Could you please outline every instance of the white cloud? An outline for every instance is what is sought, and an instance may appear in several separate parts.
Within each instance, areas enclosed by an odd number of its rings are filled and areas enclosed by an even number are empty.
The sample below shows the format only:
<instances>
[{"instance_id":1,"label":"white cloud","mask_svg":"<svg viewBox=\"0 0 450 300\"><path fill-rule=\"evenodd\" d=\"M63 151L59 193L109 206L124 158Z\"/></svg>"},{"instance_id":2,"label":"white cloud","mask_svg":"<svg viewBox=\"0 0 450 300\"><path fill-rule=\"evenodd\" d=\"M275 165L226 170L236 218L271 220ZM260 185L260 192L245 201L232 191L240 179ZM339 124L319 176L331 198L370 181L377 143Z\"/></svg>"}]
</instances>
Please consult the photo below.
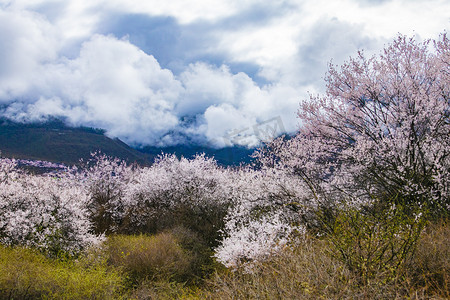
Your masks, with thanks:
<instances>
[{"instance_id":1,"label":"white cloud","mask_svg":"<svg viewBox=\"0 0 450 300\"><path fill-rule=\"evenodd\" d=\"M14 11L0 10L0 101L7 101L24 95L28 90L35 74L45 64L56 59L59 46L56 32L50 23L38 14L24 11Z\"/></svg>"},{"instance_id":2,"label":"white cloud","mask_svg":"<svg viewBox=\"0 0 450 300\"><path fill-rule=\"evenodd\" d=\"M321 61L321 77L325 72L327 63L333 58L335 62L340 63L350 55L354 55L358 49L365 48L370 53L379 51L385 43L391 40L399 33L411 35L416 34L423 38L437 38L440 32L449 28L450 17L445 12L450 10L450 2L441 0L423 1L396 0L388 1L380 1L370 5L365 2L351 0L337 1L320 0L314 1L292 0L287 2L292 9L287 11L263 26L246 27L230 30L224 29L218 35L219 43L216 49L225 49L232 62L254 62L261 67L260 75L270 81L287 80L291 84L296 84L296 78L311 75L309 70L305 70L303 65L299 65L298 56L309 57ZM292 72L293 68L302 69L302 72ZM300 59L304 64L305 58Z\"/></svg>"},{"instance_id":3,"label":"white cloud","mask_svg":"<svg viewBox=\"0 0 450 300\"><path fill-rule=\"evenodd\" d=\"M200 124L197 130L211 141L217 145L224 146L224 139L233 132L242 131L244 135L252 134L252 126L275 117L280 117L286 129L291 132L296 130L295 114L301 95L306 96L300 89L281 84L271 84L260 87L247 75L243 73L234 74L225 66L217 67L199 63L188 67L190 68L179 77L185 88L185 92L183 100L179 102L177 109L180 115L192 113L200 113L204 122ZM258 141L254 137L240 141L247 141L254 146ZM248 132L243 132L244 128L249 128ZM192 110L198 108L197 112Z\"/></svg>"},{"instance_id":4,"label":"white cloud","mask_svg":"<svg viewBox=\"0 0 450 300\"><path fill-rule=\"evenodd\" d=\"M274 1L267 5L259 1L153 1L98 0L94 1L20 0L12 1L0 0L0 101L7 104L4 114L20 120L37 120L49 115L65 117L71 124L102 127L112 136L121 138L130 143L155 145L177 143L183 134L221 146L225 144L223 137L278 116L287 130L292 132L298 127L295 115L300 99L307 97L306 92L323 92L324 86L323 77L330 59L339 64L363 47L370 53L377 52L399 32L434 38L449 25L450 2L441 0L421 1L392 0L388 1L314 1L298 0ZM115 32L98 32L112 17L132 14L151 17L169 17L173 21L168 28L186 28L190 33L178 40L175 33L170 39L178 42L166 65L178 65L176 74L161 66L157 57L145 52ZM255 66L257 75L265 79L259 81L239 69L239 64ZM157 23L147 22L141 29L140 39L144 39ZM202 35L201 46L194 47L188 43L198 41L190 30L200 30L194 35ZM143 44L164 43L164 34L153 40L149 36ZM250 131L241 133L251 136L240 141L254 145L257 141ZM184 53L187 47L190 54L180 58Z\"/></svg>"}]
</instances>

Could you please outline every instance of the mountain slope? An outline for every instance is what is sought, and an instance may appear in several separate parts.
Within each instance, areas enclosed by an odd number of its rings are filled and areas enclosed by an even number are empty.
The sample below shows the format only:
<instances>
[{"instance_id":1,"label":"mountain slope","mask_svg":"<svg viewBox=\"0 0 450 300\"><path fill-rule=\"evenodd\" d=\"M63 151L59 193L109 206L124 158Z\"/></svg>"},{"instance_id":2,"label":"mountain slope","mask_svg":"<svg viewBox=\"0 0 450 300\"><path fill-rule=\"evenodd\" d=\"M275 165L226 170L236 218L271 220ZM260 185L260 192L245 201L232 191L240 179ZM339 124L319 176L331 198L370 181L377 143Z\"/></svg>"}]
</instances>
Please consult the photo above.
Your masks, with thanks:
<instances>
[{"instance_id":1,"label":"mountain slope","mask_svg":"<svg viewBox=\"0 0 450 300\"><path fill-rule=\"evenodd\" d=\"M54 120L49 122L36 124L27 124L17 123L5 120L0 120L0 149L2 156L11 158L41 160L64 163L69 165L78 163L80 158L86 159L90 157L90 153L96 151L100 151L105 154L123 159L132 162L136 162L142 164L147 164L153 160L153 156L144 154L130 147L118 139L112 139L105 136L102 130L87 128L71 128L66 126L60 121Z\"/></svg>"}]
</instances>

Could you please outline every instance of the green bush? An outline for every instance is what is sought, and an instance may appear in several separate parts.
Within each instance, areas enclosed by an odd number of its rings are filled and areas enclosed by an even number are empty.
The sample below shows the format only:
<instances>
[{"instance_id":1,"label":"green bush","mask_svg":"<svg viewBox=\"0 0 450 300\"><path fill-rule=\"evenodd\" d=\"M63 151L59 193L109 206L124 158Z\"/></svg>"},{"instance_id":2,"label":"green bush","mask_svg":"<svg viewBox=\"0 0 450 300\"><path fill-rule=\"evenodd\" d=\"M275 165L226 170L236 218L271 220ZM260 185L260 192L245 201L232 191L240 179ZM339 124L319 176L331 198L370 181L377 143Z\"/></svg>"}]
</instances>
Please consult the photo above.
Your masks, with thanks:
<instances>
[{"instance_id":1,"label":"green bush","mask_svg":"<svg viewBox=\"0 0 450 300\"><path fill-rule=\"evenodd\" d=\"M121 291L123 282L119 272L111 268L107 268L105 264L99 263L91 264L89 267L81 262L70 260L65 261L50 259L46 257L42 254L34 250L18 247L13 248L0 246L0 299L38 299L42 298L49 299L117 299Z\"/></svg>"},{"instance_id":2,"label":"green bush","mask_svg":"<svg viewBox=\"0 0 450 300\"><path fill-rule=\"evenodd\" d=\"M324 225L327 241L329 242L332 255L344 263L357 276L360 284L365 285L369 284L371 280L383 280L385 283L390 280L395 280L402 271L406 261L413 255L418 239L426 223L426 219L420 213L411 213L411 207L406 208L400 205L379 205L364 209L345 208L337 211L334 218L327 218Z\"/></svg>"},{"instance_id":3,"label":"green bush","mask_svg":"<svg viewBox=\"0 0 450 300\"><path fill-rule=\"evenodd\" d=\"M186 282L191 285L196 285L200 284L218 269L223 268L223 265L217 262L214 257L214 252L200 234L189 229L179 226L181 227L176 227L168 231L170 233L176 238L182 248L189 253L191 261L189 268L189 275L186 279Z\"/></svg>"},{"instance_id":4,"label":"green bush","mask_svg":"<svg viewBox=\"0 0 450 300\"><path fill-rule=\"evenodd\" d=\"M134 236L130 235L114 235L109 237L103 246L103 251L108 263L116 267L121 267L128 275L129 282L133 287L145 280L155 281L164 279L178 281L184 281L189 275L192 259L191 253L183 249L173 234L164 232L153 236L139 235Z\"/></svg>"}]
</instances>

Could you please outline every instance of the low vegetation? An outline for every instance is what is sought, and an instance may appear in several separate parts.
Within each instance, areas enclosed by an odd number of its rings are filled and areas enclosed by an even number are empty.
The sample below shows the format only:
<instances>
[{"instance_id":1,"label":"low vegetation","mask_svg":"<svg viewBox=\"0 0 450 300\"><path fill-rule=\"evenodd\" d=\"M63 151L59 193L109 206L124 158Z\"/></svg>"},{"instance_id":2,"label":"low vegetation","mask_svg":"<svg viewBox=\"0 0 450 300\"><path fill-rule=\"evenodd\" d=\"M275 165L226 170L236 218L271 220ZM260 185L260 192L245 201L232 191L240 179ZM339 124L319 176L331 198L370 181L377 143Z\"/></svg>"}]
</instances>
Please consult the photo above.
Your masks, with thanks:
<instances>
[{"instance_id":1,"label":"low vegetation","mask_svg":"<svg viewBox=\"0 0 450 300\"><path fill-rule=\"evenodd\" d=\"M337 252L334 245L336 237L332 236L333 242L327 239L308 238L301 244L287 248L270 259L254 265L251 274L244 269L216 273L209 283L209 291L205 294L211 299L371 299L448 299L449 295L449 236L444 236L444 232L448 233L450 225L430 225L420 239L416 251L410 253L411 257L398 266L394 275L388 271L385 264L381 261L373 263L370 276L361 277L361 269L365 270L364 264L355 270L344 260L338 257L341 253ZM364 259L355 252L346 257L350 260L360 260Z\"/></svg>"},{"instance_id":2,"label":"low vegetation","mask_svg":"<svg viewBox=\"0 0 450 300\"><path fill-rule=\"evenodd\" d=\"M361 277L361 270L351 269L348 263L339 257L339 253L334 245L336 237L324 238L306 237L301 243L287 247L268 259L252 265L251 271L244 267L230 270L211 261L202 266L214 270L198 282L198 272L194 267L196 253L184 251L172 233L165 233L154 236L112 236L100 248L92 249L85 256L75 259L48 258L39 252L21 247L0 247L0 299L211 299L414 299L448 299L450 292L450 225L446 223L428 225L419 238L416 249L396 270L395 274L386 271L386 266L381 262L372 264L371 276ZM355 252L347 258L356 260L362 258Z\"/></svg>"},{"instance_id":3,"label":"low vegetation","mask_svg":"<svg viewBox=\"0 0 450 300\"><path fill-rule=\"evenodd\" d=\"M81 258L76 260L72 259L52 259L34 250L21 247L10 247L0 246L0 299L113 299L120 296L123 292L124 278L118 270L108 267L103 261L98 261L94 263L90 263Z\"/></svg>"}]
</instances>

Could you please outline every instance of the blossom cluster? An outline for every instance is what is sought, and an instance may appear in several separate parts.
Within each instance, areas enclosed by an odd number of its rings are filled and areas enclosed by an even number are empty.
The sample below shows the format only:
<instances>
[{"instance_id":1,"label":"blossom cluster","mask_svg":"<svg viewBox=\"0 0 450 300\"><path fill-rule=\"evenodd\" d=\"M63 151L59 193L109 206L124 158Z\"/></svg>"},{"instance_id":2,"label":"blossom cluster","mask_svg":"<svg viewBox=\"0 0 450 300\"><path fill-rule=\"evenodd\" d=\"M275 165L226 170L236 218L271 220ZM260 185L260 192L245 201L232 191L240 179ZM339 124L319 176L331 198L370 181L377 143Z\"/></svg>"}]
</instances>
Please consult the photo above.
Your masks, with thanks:
<instances>
[{"instance_id":1,"label":"blossom cluster","mask_svg":"<svg viewBox=\"0 0 450 300\"><path fill-rule=\"evenodd\" d=\"M51 162L47 161L37 160L17 159L16 161L19 166L28 166L40 168L55 169L63 170L67 167L64 164Z\"/></svg>"},{"instance_id":2,"label":"blossom cluster","mask_svg":"<svg viewBox=\"0 0 450 300\"><path fill-rule=\"evenodd\" d=\"M137 226L142 225L150 219L158 218L158 214L165 213L171 213L182 207L188 208L191 212L203 218L207 218L220 211L226 211L229 201L229 194L226 190L230 184L228 173L225 169L219 167L214 159L199 155L190 160L183 158L179 159L174 155L163 155L157 159L151 167L140 169L131 183L127 186L125 198L128 204L135 207L139 214L133 213L133 218L132 222Z\"/></svg>"},{"instance_id":3,"label":"blossom cluster","mask_svg":"<svg viewBox=\"0 0 450 300\"><path fill-rule=\"evenodd\" d=\"M266 215L257 219L250 219L244 226L231 219L226 223L225 230L229 235L216 250L215 255L218 261L231 268L240 266L244 266L250 271L253 262L262 260L277 252L287 245L290 240L290 236L293 230L293 226L286 222L281 213L276 213L272 215Z\"/></svg>"},{"instance_id":4,"label":"blossom cluster","mask_svg":"<svg viewBox=\"0 0 450 300\"><path fill-rule=\"evenodd\" d=\"M47 176L27 174L17 170L14 160L0 159L0 166L0 217L0 243L8 245L22 245L36 247L56 255L60 250L74 255L86 247L100 241L101 237L90 233L91 224L85 206L87 202L87 194L83 187L65 178L54 178Z\"/></svg>"}]
</instances>

